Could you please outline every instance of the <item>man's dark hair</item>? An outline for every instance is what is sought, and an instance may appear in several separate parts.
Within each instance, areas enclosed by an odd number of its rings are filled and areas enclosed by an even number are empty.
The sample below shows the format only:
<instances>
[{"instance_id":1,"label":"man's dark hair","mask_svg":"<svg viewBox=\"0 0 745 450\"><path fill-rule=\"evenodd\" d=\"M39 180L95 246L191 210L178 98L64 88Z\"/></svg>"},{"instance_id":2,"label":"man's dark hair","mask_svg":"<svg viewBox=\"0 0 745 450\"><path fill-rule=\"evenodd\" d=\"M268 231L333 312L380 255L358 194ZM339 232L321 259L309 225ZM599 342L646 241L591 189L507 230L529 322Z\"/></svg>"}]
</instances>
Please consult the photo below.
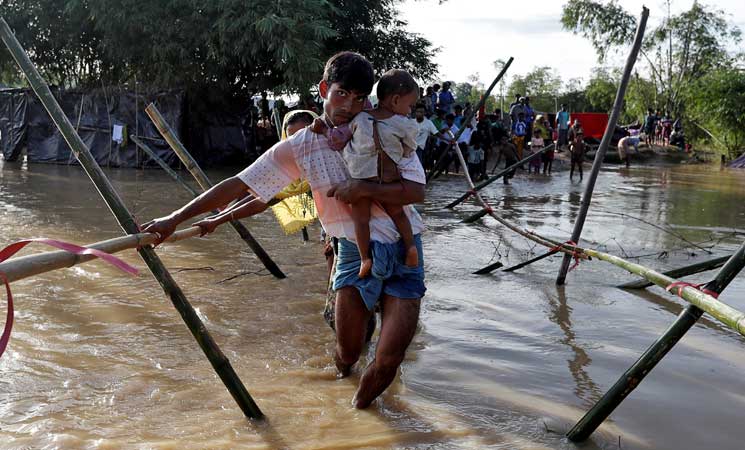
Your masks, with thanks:
<instances>
[{"instance_id":1,"label":"man's dark hair","mask_svg":"<svg viewBox=\"0 0 745 450\"><path fill-rule=\"evenodd\" d=\"M372 90L374 82L374 74L372 66L366 58L358 53L349 51L344 51L336 54L329 58L325 66L323 76L323 80L330 84L337 83L344 89L357 92L368 96Z\"/></svg>"},{"instance_id":2,"label":"man's dark hair","mask_svg":"<svg viewBox=\"0 0 745 450\"><path fill-rule=\"evenodd\" d=\"M415 104L415 110L421 109L425 109L426 110L425 104L420 102L417 102L416 106Z\"/></svg>"},{"instance_id":3,"label":"man's dark hair","mask_svg":"<svg viewBox=\"0 0 745 450\"><path fill-rule=\"evenodd\" d=\"M444 110L437 108L435 111L435 115L438 117L444 115Z\"/></svg>"},{"instance_id":4,"label":"man's dark hair","mask_svg":"<svg viewBox=\"0 0 745 450\"><path fill-rule=\"evenodd\" d=\"M455 110L461 110L462 112L463 108L460 104L456 104L453 108Z\"/></svg>"},{"instance_id":5,"label":"man's dark hair","mask_svg":"<svg viewBox=\"0 0 745 450\"><path fill-rule=\"evenodd\" d=\"M432 85L433 90L436 91L440 89L441 88L440 84L435 83L435 84Z\"/></svg>"},{"instance_id":6,"label":"man's dark hair","mask_svg":"<svg viewBox=\"0 0 745 450\"><path fill-rule=\"evenodd\" d=\"M379 101L394 95L405 95L415 91L418 95L418 85L411 75L407 71L399 69L391 69L382 75L378 83L376 93Z\"/></svg>"},{"instance_id":7,"label":"man's dark hair","mask_svg":"<svg viewBox=\"0 0 745 450\"><path fill-rule=\"evenodd\" d=\"M455 115L451 113L448 113L445 117L446 120L453 120L454 122L455 116Z\"/></svg>"}]
</instances>

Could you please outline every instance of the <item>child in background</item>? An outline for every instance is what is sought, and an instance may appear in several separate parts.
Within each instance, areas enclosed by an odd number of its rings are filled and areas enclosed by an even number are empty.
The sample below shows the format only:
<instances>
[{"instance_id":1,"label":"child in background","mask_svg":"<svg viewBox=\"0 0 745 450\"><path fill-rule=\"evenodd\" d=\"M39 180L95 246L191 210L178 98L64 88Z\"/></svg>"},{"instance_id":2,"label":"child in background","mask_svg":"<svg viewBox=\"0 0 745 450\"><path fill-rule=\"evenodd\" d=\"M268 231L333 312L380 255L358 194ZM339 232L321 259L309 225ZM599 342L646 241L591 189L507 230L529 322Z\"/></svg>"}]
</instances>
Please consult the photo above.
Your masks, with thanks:
<instances>
[{"instance_id":1,"label":"child in background","mask_svg":"<svg viewBox=\"0 0 745 450\"><path fill-rule=\"evenodd\" d=\"M543 148L544 144L540 129L534 129L530 147L531 150L530 154L534 154L539 151ZM530 161L528 169L528 173L531 173L532 168L537 175L540 171L541 165L541 157L536 157Z\"/></svg>"},{"instance_id":2,"label":"child in background","mask_svg":"<svg viewBox=\"0 0 745 450\"><path fill-rule=\"evenodd\" d=\"M407 71L394 69L385 73L378 82L377 90L378 104L375 109L362 111L348 125L353 136L343 149L343 156L351 178L386 183L401 181L397 164L417 149L416 138L418 129L414 120L407 118L412 112L418 98L418 85ZM365 278L370 274L373 264L370 248L370 222L372 202L368 199L363 199L351 205L355 229L355 236L361 259L359 278ZM383 208L393 221L401 235L405 248L405 264L410 267L417 267L419 260L411 225L401 205L381 204Z\"/></svg>"},{"instance_id":3,"label":"child in background","mask_svg":"<svg viewBox=\"0 0 745 450\"><path fill-rule=\"evenodd\" d=\"M585 146L583 140L584 136L583 131L580 127L576 132L574 140L570 146L571 158L570 181L572 180L574 172L575 164L578 168L580 181L582 181L583 175L582 165L584 158Z\"/></svg>"},{"instance_id":4,"label":"child in background","mask_svg":"<svg viewBox=\"0 0 745 450\"><path fill-rule=\"evenodd\" d=\"M468 173L472 180L476 180L481 174L482 163L484 156L484 151L482 148L481 138L479 134L473 134L468 149L467 157Z\"/></svg>"},{"instance_id":5,"label":"child in background","mask_svg":"<svg viewBox=\"0 0 745 450\"><path fill-rule=\"evenodd\" d=\"M517 150L517 156L518 160L523 159L523 152L525 145L525 138L527 131L527 124L525 123L524 114L520 112L517 119L512 127L513 143Z\"/></svg>"}]
</instances>

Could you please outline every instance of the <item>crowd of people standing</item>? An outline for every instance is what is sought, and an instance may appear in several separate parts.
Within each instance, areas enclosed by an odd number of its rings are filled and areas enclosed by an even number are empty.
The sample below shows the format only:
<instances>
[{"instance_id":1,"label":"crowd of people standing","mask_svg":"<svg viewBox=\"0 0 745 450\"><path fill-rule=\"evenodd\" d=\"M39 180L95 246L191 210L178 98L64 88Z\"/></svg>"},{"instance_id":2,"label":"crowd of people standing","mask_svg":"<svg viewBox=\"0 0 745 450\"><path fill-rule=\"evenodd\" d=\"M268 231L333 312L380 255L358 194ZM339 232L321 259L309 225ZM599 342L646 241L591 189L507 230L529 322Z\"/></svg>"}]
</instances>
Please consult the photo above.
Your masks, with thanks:
<instances>
[{"instance_id":1,"label":"crowd of people standing","mask_svg":"<svg viewBox=\"0 0 745 450\"><path fill-rule=\"evenodd\" d=\"M421 89L419 102L414 115L419 131L417 138L417 152L425 169L431 172L459 172L461 168L456 152L461 152L467 164L466 169L473 180L486 179L490 170L494 173L503 159L507 168L538 152L542 153L527 164L527 173L551 175L556 150L569 149L573 163L579 167L580 180L582 176L581 166L585 149L580 142L584 136L578 120L570 126L569 113L562 104L553 125L547 115L535 112L528 97L517 93L507 112L497 108L488 113L482 106L458 136L458 131L472 111L473 106L468 102L458 103L451 91L451 84L446 82ZM509 184L509 180L515 176L517 169L526 170L524 165L510 171L504 178L504 183Z\"/></svg>"}]
</instances>

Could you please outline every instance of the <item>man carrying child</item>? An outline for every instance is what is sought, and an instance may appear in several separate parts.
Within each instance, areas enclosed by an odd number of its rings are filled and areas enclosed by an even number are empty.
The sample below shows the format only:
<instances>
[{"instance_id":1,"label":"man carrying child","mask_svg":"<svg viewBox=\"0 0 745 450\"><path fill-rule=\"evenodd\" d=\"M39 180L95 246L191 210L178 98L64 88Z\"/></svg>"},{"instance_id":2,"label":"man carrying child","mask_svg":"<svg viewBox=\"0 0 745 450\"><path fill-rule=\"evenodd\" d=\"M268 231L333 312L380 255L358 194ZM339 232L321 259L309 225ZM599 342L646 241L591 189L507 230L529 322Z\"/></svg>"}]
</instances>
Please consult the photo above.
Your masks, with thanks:
<instances>
[{"instance_id":1,"label":"man carrying child","mask_svg":"<svg viewBox=\"0 0 745 450\"><path fill-rule=\"evenodd\" d=\"M362 200L373 202L370 214L370 239L394 250L387 255L390 272L386 278L349 276L337 292L336 309L336 343L335 360L340 376L347 376L363 350L368 320L373 313L372 307L363 300L373 298L382 308L382 325L374 359L362 375L354 401L355 408L366 408L392 383L415 332L419 315L421 298L425 293L423 262L419 237L424 228L421 218L410 204L424 201L425 174L414 151L401 159L397 165L401 180L396 183L378 183L371 181L349 179L342 154L331 149L328 137L305 128L289 139L276 144L242 172L221 182L181 208L166 216L145 224L143 231L159 234L159 243L173 233L179 224L199 215L224 206L248 193L266 202L295 179L302 178L309 182L320 221L329 235L348 242L337 256L339 266L347 266L361 257L353 242L355 231L350 205ZM333 128L349 123L362 110L374 82L373 68L365 58L353 52L343 52L333 56L327 62L318 92L324 99L324 120ZM407 267L404 262L405 251L396 225L377 203L402 206L416 239L419 259L417 267Z\"/></svg>"}]
</instances>

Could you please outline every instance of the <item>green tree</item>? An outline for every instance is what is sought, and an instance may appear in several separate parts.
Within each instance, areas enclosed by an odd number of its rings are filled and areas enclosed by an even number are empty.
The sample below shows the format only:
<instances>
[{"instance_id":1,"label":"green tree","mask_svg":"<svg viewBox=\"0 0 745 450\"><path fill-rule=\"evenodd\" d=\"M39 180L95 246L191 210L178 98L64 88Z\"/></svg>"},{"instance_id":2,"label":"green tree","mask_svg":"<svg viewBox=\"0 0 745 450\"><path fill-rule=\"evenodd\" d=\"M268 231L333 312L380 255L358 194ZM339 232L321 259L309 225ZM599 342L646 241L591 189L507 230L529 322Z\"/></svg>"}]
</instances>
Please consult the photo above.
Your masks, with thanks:
<instances>
[{"instance_id":1,"label":"green tree","mask_svg":"<svg viewBox=\"0 0 745 450\"><path fill-rule=\"evenodd\" d=\"M468 82L454 83L453 94L457 103L463 106L467 103L470 103L474 107L480 102L482 97L486 91L485 85L481 82L478 74L473 74L468 77ZM490 95L485 102L485 110L490 112L499 107L496 99L494 95Z\"/></svg>"},{"instance_id":2,"label":"green tree","mask_svg":"<svg viewBox=\"0 0 745 450\"><path fill-rule=\"evenodd\" d=\"M509 99L512 94L519 94L530 97L533 108L539 111L554 111L556 106L555 104L561 90L562 82L559 76L554 74L555 70L549 66L534 67L534 69L524 75L514 75L507 90Z\"/></svg>"},{"instance_id":3,"label":"green tree","mask_svg":"<svg viewBox=\"0 0 745 450\"><path fill-rule=\"evenodd\" d=\"M666 0L667 14L661 24L646 33L641 54L657 92L658 105L676 116L682 112L682 99L684 90L709 71L717 67L728 65L732 59L727 50L728 46L740 43L741 35L739 28L728 24L724 11L694 2L689 10L676 15L670 13L673 0ZM563 9L562 22L564 28L587 37L596 49L599 61L612 52L630 44L636 27L636 18L620 6L617 1L568 0Z\"/></svg>"},{"instance_id":4,"label":"green tree","mask_svg":"<svg viewBox=\"0 0 745 450\"><path fill-rule=\"evenodd\" d=\"M745 146L745 70L738 68L718 68L699 79L695 87L687 91L688 112L691 122L712 134L715 139L715 143L721 143L731 158L738 156Z\"/></svg>"},{"instance_id":5,"label":"green tree","mask_svg":"<svg viewBox=\"0 0 745 450\"><path fill-rule=\"evenodd\" d=\"M589 104L587 111L594 112L608 112L612 109L618 87L617 79L613 75L610 70L603 68L595 68L586 88L586 98Z\"/></svg>"},{"instance_id":6,"label":"green tree","mask_svg":"<svg viewBox=\"0 0 745 450\"><path fill-rule=\"evenodd\" d=\"M208 2L177 0L146 2L130 0L67 0L53 1L31 0L0 0L0 15L6 18L43 73L53 82L67 86L80 86L125 83L134 79L157 86L180 87L207 87L225 94L241 94L262 90L305 92L320 79L324 61L332 54L343 49L357 50L368 57L379 72L395 67L406 68L419 78L428 78L436 73L437 67L432 61L435 50L427 40L418 35L405 32L406 23L400 20L395 7L400 0L280 0L269 2L261 0L215 0ZM0 52L0 76L7 80L14 69L5 50Z\"/></svg>"}]
</instances>

